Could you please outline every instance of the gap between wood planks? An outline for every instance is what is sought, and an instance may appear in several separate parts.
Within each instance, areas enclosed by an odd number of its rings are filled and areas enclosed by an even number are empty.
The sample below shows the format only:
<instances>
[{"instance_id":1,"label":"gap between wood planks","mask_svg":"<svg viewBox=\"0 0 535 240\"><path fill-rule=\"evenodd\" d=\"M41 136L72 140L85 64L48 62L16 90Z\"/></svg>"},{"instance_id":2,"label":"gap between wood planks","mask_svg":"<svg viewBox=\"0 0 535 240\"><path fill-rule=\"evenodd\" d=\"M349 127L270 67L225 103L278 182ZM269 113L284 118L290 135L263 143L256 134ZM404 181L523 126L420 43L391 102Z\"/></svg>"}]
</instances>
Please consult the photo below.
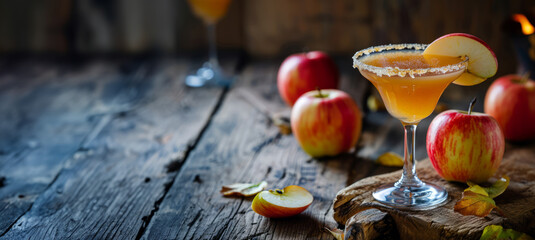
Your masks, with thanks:
<instances>
[{"instance_id":1,"label":"gap between wood planks","mask_svg":"<svg viewBox=\"0 0 535 240\"><path fill-rule=\"evenodd\" d=\"M230 88L225 87L220 95L216 104L214 108L210 114L208 120L192 143L188 145L182 158L183 158L181 162L180 159L173 159L166 165L167 173L172 175L169 179L169 181L164 184L164 190L162 196L156 200L151 211L149 215L142 217L142 224L137 234L135 239L138 240L143 236L152 219L154 215L159 209L160 204L161 204L174 183L176 178L180 172L182 165L187 161L190 154L193 151L204 134L206 130L211 123L213 118L220 108Z\"/></svg>"}]
</instances>

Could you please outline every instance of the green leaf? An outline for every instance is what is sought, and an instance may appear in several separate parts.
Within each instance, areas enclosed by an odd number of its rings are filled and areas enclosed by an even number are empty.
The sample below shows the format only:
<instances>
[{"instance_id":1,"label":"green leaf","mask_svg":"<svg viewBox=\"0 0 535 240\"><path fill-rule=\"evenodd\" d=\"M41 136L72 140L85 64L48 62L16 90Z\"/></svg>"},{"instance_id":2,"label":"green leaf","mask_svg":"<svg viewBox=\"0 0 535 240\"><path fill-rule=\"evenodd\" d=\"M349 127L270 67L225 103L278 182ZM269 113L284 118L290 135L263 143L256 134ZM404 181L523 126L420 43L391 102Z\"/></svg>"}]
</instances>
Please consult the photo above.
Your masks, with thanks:
<instances>
[{"instance_id":1,"label":"green leaf","mask_svg":"<svg viewBox=\"0 0 535 240\"><path fill-rule=\"evenodd\" d=\"M483 195L488 197L488 194L486 190L482 187L476 184L472 185L469 184L470 187L464 190L464 192L470 191L475 193Z\"/></svg>"},{"instance_id":2,"label":"green leaf","mask_svg":"<svg viewBox=\"0 0 535 240\"><path fill-rule=\"evenodd\" d=\"M497 181L490 187L485 189L487 192L489 196L489 197L494 198L498 196L504 192L508 186L510 181L509 177L508 176L504 176Z\"/></svg>"},{"instance_id":3,"label":"green leaf","mask_svg":"<svg viewBox=\"0 0 535 240\"><path fill-rule=\"evenodd\" d=\"M469 187L464 190L462 197L456 204L454 207L454 211L458 212L464 215L473 215L481 217L487 216L493 209L497 210L499 214L503 215L504 214L495 204L493 199L501 194L505 191L509 184L509 177L505 176L496 181L489 187L482 187L472 182L468 181L467 183Z\"/></svg>"},{"instance_id":4,"label":"green leaf","mask_svg":"<svg viewBox=\"0 0 535 240\"><path fill-rule=\"evenodd\" d=\"M470 186L469 187L466 191L469 189L474 188L470 191L472 191L477 192L481 194L479 188L483 189L487 194L489 197L494 198L498 196L504 192L508 186L510 181L509 177L507 176L503 176L503 177L499 179L495 182L489 187L481 187L478 185L469 181L469 182L466 183ZM478 189L476 190L474 191L474 189Z\"/></svg>"},{"instance_id":5,"label":"green leaf","mask_svg":"<svg viewBox=\"0 0 535 240\"><path fill-rule=\"evenodd\" d=\"M481 217L487 216L496 206L494 200L488 196L487 196L470 191L466 191L462 193L462 198L456 203L453 210L463 215L473 215Z\"/></svg>"},{"instance_id":6,"label":"green leaf","mask_svg":"<svg viewBox=\"0 0 535 240\"><path fill-rule=\"evenodd\" d=\"M487 225L483 231L483 233L480 238L480 240L507 240L505 239L514 240L533 240L533 238L526 234L521 232L516 231L512 229L503 229L503 227L498 225Z\"/></svg>"}]
</instances>

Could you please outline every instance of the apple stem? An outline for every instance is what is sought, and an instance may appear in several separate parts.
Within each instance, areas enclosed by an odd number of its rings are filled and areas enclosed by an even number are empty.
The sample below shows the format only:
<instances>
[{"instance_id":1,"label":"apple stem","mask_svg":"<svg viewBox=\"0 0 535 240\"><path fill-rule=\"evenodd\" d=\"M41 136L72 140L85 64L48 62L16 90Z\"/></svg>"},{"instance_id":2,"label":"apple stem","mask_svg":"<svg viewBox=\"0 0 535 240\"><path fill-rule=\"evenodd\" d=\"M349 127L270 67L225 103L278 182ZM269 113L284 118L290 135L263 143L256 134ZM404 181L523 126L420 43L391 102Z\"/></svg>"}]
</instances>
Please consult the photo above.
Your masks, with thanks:
<instances>
[{"instance_id":1,"label":"apple stem","mask_svg":"<svg viewBox=\"0 0 535 240\"><path fill-rule=\"evenodd\" d=\"M318 90L318 95L317 93L316 97L321 98L325 98L329 95L323 95L320 88L317 86L316 87L317 92Z\"/></svg>"},{"instance_id":2,"label":"apple stem","mask_svg":"<svg viewBox=\"0 0 535 240\"><path fill-rule=\"evenodd\" d=\"M472 111L474 103L476 102L477 98L478 97L474 97L470 102L468 111L468 115L470 115Z\"/></svg>"},{"instance_id":3,"label":"apple stem","mask_svg":"<svg viewBox=\"0 0 535 240\"><path fill-rule=\"evenodd\" d=\"M279 194L283 194L283 191L279 189L274 190Z\"/></svg>"}]
</instances>

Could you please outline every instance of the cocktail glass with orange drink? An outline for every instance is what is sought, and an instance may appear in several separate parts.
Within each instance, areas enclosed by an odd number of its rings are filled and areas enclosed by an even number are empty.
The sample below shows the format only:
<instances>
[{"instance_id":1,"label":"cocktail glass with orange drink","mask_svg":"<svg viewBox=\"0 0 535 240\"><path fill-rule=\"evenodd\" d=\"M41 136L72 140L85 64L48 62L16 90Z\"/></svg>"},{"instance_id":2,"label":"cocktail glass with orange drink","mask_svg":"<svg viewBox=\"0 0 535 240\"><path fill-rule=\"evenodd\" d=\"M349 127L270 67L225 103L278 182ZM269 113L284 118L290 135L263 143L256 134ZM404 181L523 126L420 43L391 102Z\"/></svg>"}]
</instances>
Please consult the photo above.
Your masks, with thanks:
<instances>
[{"instance_id":1,"label":"cocktail glass with orange drink","mask_svg":"<svg viewBox=\"0 0 535 240\"><path fill-rule=\"evenodd\" d=\"M187 0L194 14L200 18L206 26L208 39L209 51L209 58L208 62L205 62L201 68L196 71L196 74L186 76L186 85L193 87L199 87L209 85L227 86L232 83L233 77L225 75L221 69L218 62L216 44L216 37L215 28L217 23L226 13L231 0Z\"/></svg>"},{"instance_id":2,"label":"cocktail glass with orange drink","mask_svg":"<svg viewBox=\"0 0 535 240\"><path fill-rule=\"evenodd\" d=\"M382 98L389 113L394 117L400 120L405 129L404 160L404 167L400 180L394 183L386 184L373 192L374 199L386 205L400 209L419 210L432 209L445 203L449 194L443 187L421 181L417 176L414 157L415 147L415 132L418 123L432 113L441 95L448 85L453 82L460 85L474 85L496 74L497 62L494 54L484 42L474 36L466 34L449 34L438 39L429 45L419 44L407 44L387 45L367 48L356 53L353 58L355 68L376 87Z\"/></svg>"}]
</instances>

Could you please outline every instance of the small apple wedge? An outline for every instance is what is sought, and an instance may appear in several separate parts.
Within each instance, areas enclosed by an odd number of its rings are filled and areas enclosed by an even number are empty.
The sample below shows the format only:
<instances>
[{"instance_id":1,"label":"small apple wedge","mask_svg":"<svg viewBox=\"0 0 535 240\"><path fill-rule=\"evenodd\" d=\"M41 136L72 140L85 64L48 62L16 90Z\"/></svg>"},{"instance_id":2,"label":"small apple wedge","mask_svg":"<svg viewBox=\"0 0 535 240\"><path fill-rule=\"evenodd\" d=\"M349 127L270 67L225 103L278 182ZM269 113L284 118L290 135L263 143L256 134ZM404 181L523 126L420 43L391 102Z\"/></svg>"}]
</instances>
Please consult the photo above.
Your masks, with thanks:
<instances>
[{"instance_id":1,"label":"small apple wedge","mask_svg":"<svg viewBox=\"0 0 535 240\"><path fill-rule=\"evenodd\" d=\"M256 195L252 203L252 210L265 217L272 218L278 218L294 216L304 211L313 201L313 196L304 188L295 185L291 185L282 189L263 191Z\"/></svg>"},{"instance_id":2,"label":"small apple wedge","mask_svg":"<svg viewBox=\"0 0 535 240\"><path fill-rule=\"evenodd\" d=\"M468 61L467 72L463 73L454 83L458 85L467 86L478 84L495 75L497 71L498 65L496 56L487 43L480 39L472 35L464 33L451 33L441 37L429 44L423 53L425 55L436 55L456 57L468 57Z\"/></svg>"}]
</instances>

